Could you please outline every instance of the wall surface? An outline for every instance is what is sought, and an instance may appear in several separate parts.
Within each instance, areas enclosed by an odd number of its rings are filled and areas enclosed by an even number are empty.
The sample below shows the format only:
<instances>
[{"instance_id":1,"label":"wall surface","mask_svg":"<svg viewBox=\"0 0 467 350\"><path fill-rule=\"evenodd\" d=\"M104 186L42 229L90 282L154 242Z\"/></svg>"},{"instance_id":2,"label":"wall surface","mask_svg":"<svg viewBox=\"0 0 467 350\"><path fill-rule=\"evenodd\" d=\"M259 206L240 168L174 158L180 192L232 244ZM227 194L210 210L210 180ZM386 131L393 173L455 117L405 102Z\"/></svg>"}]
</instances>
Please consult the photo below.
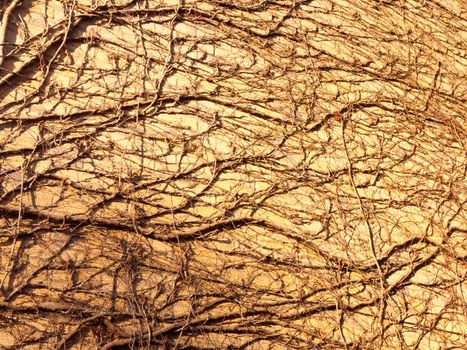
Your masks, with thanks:
<instances>
[{"instance_id":1,"label":"wall surface","mask_svg":"<svg viewBox=\"0 0 467 350\"><path fill-rule=\"evenodd\" d=\"M462 349L466 345L467 122L467 8L464 0L293 0L257 1L249 0L109 0L0 0L0 349Z\"/></svg>"}]
</instances>

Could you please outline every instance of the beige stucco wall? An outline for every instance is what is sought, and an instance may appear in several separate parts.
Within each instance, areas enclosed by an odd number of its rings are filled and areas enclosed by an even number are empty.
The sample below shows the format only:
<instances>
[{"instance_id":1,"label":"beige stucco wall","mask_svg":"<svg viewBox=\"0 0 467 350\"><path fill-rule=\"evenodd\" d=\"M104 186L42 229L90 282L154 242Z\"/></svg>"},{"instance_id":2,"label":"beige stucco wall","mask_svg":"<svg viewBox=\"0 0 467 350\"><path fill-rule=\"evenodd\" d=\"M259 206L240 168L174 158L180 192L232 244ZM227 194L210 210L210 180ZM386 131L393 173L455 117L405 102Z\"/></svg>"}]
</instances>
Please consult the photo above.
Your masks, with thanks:
<instances>
[{"instance_id":1,"label":"beige stucco wall","mask_svg":"<svg viewBox=\"0 0 467 350\"><path fill-rule=\"evenodd\" d=\"M467 231L466 130L466 8L462 1L251 1L46 1L7 2L3 6L4 58L0 68L0 318L0 347L106 349L119 346L141 348L227 348L232 345L258 349L324 348L329 349L440 349L465 347L465 235Z\"/></svg>"}]
</instances>

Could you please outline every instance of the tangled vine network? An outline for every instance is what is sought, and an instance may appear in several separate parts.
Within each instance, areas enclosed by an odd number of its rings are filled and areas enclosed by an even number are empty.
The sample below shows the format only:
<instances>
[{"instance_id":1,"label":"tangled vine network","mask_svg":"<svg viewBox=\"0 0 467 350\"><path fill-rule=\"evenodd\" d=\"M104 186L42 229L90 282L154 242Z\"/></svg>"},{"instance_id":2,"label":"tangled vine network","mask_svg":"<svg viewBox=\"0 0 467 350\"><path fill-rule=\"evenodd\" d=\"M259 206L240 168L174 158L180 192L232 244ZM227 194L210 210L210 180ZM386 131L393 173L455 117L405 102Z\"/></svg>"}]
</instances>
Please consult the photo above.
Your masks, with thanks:
<instances>
[{"instance_id":1,"label":"tangled vine network","mask_svg":"<svg viewBox=\"0 0 467 350\"><path fill-rule=\"evenodd\" d=\"M467 197L467 9L463 0L0 0L0 349L466 349Z\"/></svg>"}]
</instances>

